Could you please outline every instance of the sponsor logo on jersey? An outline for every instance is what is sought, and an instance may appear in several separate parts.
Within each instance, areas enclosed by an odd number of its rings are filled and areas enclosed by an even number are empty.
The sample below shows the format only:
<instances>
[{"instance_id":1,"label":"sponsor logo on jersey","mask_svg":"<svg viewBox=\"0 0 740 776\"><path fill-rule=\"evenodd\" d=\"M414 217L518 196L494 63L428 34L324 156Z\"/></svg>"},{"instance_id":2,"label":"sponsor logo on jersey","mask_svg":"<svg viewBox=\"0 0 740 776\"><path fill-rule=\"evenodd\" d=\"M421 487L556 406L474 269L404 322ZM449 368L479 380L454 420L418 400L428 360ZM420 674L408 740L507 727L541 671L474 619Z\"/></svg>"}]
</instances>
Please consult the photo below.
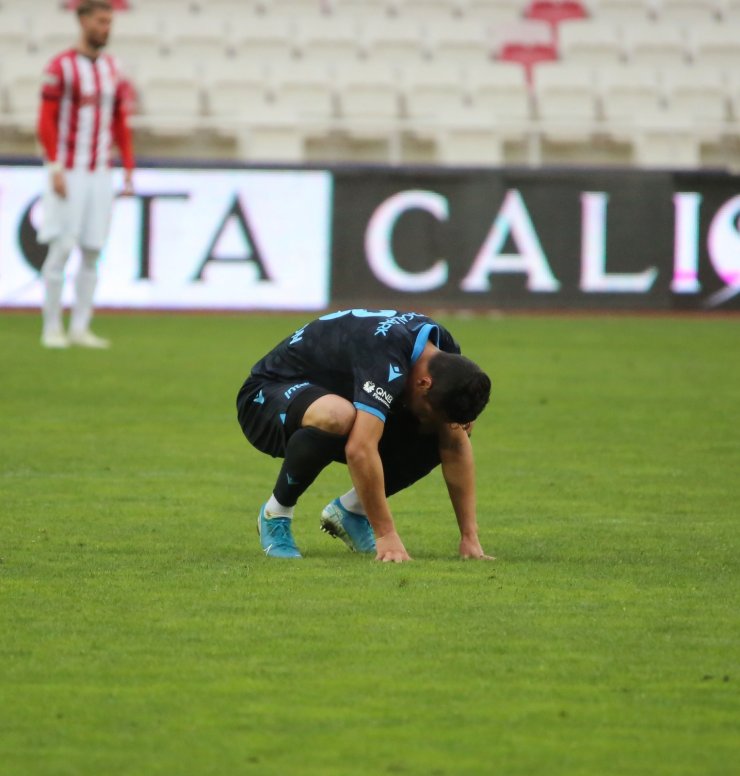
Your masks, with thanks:
<instances>
[{"instance_id":1,"label":"sponsor logo on jersey","mask_svg":"<svg viewBox=\"0 0 740 776\"><path fill-rule=\"evenodd\" d=\"M363 386L364 391L369 394L377 401L384 405L386 408L390 408L394 398L393 395L380 386L376 386L374 382L370 381L366 381Z\"/></svg>"},{"instance_id":2,"label":"sponsor logo on jersey","mask_svg":"<svg viewBox=\"0 0 740 776\"><path fill-rule=\"evenodd\" d=\"M291 386L288 390L284 392L285 399L290 399L293 394L300 389L310 384L307 382L304 382Z\"/></svg>"},{"instance_id":3,"label":"sponsor logo on jersey","mask_svg":"<svg viewBox=\"0 0 740 776\"><path fill-rule=\"evenodd\" d=\"M379 323L373 336L386 336L392 327L399 325L403 325L417 318L422 316L419 314L412 312L388 318Z\"/></svg>"},{"instance_id":4,"label":"sponsor logo on jersey","mask_svg":"<svg viewBox=\"0 0 740 776\"><path fill-rule=\"evenodd\" d=\"M396 379L403 376L403 373L399 367L394 364L389 364L389 372L388 381L391 382Z\"/></svg>"},{"instance_id":5,"label":"sponsor logo on jersey","mask_svg":"<svg viewBox=\"0 0 740 776\"><path fill-rule=\"evenodd\" d=\"M252 402L260 404L264 404L265 400L265 399L262 388Z\"/></svg>"}]
</instances>

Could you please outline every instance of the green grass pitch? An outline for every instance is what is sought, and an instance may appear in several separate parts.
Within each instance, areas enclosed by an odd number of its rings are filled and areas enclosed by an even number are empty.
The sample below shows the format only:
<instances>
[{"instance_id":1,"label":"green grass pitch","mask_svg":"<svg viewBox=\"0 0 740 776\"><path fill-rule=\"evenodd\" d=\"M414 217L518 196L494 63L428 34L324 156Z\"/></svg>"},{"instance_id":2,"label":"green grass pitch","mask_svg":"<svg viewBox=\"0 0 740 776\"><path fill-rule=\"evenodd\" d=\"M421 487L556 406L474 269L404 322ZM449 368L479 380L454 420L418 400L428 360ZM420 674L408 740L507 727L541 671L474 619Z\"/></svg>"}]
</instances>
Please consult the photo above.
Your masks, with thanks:
<instances>
[{"instance_id":1,"label":"green grass pitch","mask_svg":"<svg viewBox=\"0 0 740 776\"><path fill-rule=\"evenodd\" d=\"M318 530L320 508L349 486L345 467L328 468L301 502L294 529L305 560L283 563L262 558L255 531L256 512L271 490L279 462L258 454L244 440L235 418L234 396L256 357L312 316L101 315L96 328L115 343L110 352L42 351L36 315L4 314L0 316L0 772L5 776L236 774L326 776L530 774L710 776L740 773L740 319L596 317L441 318L494 380L493 402L475 428L481 538L496 563L457 560L457 530L439 473L391 500L399 530L415 562L392 566L354 555Z\"/></svg>"}]
</instances>

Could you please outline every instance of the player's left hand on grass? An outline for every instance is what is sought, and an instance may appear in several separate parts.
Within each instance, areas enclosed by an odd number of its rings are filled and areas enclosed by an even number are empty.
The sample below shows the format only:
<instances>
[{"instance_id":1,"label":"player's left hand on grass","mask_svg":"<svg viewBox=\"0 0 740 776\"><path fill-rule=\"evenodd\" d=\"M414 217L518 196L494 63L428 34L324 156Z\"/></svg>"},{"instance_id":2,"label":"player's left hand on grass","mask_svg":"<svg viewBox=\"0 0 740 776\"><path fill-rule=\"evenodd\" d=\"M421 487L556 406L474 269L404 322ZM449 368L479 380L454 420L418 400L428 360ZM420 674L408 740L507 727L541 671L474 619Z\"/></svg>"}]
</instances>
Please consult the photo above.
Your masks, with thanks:
<instances>
[{"instance_id":1,"label":"player's left hand on grass","mask_svg":"<svg viewBox=\"0 0 740 776\"><path fill-rule=\"evenodd\" d=\"M461 559L470 559L495 560L495 557L485 554L478 540L472 538L464 537L461 539L459 551Z\"/></svg>"}]
</instances>

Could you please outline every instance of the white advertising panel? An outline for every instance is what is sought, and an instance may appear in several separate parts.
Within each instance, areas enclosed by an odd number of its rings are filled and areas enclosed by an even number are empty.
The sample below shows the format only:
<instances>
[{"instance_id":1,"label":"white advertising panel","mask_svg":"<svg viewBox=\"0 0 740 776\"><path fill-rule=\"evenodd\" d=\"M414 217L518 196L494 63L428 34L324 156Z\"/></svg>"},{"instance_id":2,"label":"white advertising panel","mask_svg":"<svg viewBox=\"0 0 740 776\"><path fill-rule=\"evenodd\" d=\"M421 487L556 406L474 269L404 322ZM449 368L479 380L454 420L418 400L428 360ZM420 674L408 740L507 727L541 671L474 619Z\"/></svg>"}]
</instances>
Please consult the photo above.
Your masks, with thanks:
<instances>
[{"instance_id":1,"label":"white advertising panel","mask_svg":"<svg viewBox=\"0 0 740 776\"><path fill-rule=\"evenodd\" d=\"M332 174L322 171L162 169L143 168L135 172L136 196L116 199L108 242L100 260L96 305L104 307L144 308L313 310L327 307L329 299ZM43 292L39 271L47 247L36 243L45 173L42 168L23 166L0 166L0 307L40 306ZM74 253L67 264L67 276L73 277L80 257ZM72 282L65 283L65 302L72 302Z\"/></svg>"}]
</instances>

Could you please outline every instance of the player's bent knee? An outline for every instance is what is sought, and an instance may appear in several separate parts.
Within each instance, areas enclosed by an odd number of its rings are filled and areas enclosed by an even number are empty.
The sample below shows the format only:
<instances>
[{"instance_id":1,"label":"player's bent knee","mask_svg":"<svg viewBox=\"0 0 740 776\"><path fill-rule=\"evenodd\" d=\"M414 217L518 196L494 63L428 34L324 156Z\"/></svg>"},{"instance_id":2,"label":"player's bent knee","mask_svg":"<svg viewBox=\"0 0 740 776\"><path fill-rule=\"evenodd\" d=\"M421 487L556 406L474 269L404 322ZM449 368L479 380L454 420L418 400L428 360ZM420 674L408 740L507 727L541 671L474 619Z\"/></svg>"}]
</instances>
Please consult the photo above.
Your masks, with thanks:
<instances>
[{"instance_id":1,"label":"player's bent knee","mask_svg":"<svg viewBox=\"0 0 740 776\"><path fill-rule=\"evenodd\" d=\"M310 405L304 414L301 425L314 427L333 434L346 435L351 431L356 415L356 410L352 403L337 395L329 394L319 398Z\"/></svg>"}]
</instances>

